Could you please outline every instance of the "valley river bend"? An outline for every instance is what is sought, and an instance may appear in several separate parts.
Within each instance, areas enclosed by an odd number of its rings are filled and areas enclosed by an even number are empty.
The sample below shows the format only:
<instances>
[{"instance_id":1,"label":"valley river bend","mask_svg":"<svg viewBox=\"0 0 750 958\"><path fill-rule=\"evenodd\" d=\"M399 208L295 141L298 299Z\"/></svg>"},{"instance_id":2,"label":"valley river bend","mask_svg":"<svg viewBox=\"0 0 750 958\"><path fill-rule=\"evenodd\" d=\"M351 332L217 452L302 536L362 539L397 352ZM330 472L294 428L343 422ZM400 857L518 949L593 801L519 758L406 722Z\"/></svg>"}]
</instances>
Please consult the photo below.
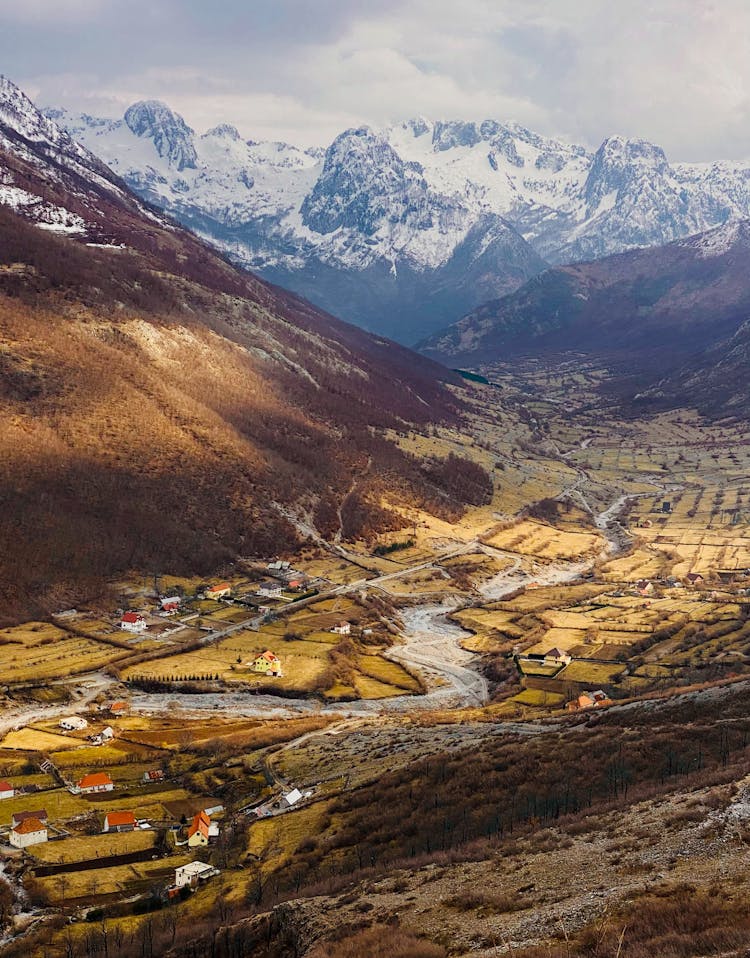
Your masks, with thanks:
<instances>
[{"instance_id":1,"label":"valley river bend","mask_svg":"<svg viewBox=\"0 0 750 958\"><path fill-rule=\"evenodd\" d=\"M243 692L230 692L198 694L133 692L130 706L135 712L156 713L171 708L193 712L231 711L233 715L268 718L312 714L334 714L348 717L483 705L488 699L488 683L476 668L477 656L461 647L460 642L471 634L452 621L448 616L466 604L456 596L436 603L418 605L402 610L402 643L389 649L385 656L422 675L428 687L427 693L325 705L317 701ZM526 570L517 556L497 550L476 541L467 544L465 549L480 549L512 560L511 566L485 583L479 590L487 601L498 601L532 581L540 585L550 585L573 581L591 568L597 559L623 551L628 537L616 518L631 497L623 495L595 517L595 523L606 539L600 554L585 561L561 562ZM75 683L80 692L76 702L61 706L21 706L0 717L0 732L4 733L32 721L55 718L87 703L116 681L103 673L97 672L75 677Z\"/></svg>"}]
</instances>

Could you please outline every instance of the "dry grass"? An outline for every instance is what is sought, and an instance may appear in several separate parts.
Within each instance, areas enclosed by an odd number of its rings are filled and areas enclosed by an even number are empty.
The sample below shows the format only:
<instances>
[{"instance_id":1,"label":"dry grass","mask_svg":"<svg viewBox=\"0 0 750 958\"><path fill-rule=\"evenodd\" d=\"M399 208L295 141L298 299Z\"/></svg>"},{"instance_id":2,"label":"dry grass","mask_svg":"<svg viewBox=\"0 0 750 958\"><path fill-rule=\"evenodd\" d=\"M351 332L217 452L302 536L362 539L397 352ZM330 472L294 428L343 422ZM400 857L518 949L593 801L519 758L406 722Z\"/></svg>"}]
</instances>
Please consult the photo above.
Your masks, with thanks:
<instances>
[{"instance_id":1,"label":"dry grass","mask_svg":"<svg viewBox=\"0 0 750 958\"><path fill-rule=\"evenodd\" d=\"M68 633L48 623L31 621L21 626L0 630L0 682L10 683L41 680L47 678L57 678L61 675L78 673L98 668L123 655L118 650Z\"/></svg>"},{"instance_id":2,"label":"dry grass","mask_svg":"<svg viewBox=\"0 0 750 958\"><path fill-rule=\"evenodd\" d=\"M64 736L34 729L30 727L9 732L0 743L0 748L5 749L23 750L45 752L52 751L56 749L64 749L70 747L70 740Z\"/></svg>"},{"instance_id":3,"label":"dry grass","mask_svg":"<svg viewBox=\"0 0 750 958\"><path fill-rule=\"evenodd\" d=\"M149 849L155 845L157 836L154 830L140 830L124 833L110 833L88 836L75 836L60 841L48 842L31 847L30 853L37 861L49 863L70 863L114 856Z\"/></svg>"}]
</instances>

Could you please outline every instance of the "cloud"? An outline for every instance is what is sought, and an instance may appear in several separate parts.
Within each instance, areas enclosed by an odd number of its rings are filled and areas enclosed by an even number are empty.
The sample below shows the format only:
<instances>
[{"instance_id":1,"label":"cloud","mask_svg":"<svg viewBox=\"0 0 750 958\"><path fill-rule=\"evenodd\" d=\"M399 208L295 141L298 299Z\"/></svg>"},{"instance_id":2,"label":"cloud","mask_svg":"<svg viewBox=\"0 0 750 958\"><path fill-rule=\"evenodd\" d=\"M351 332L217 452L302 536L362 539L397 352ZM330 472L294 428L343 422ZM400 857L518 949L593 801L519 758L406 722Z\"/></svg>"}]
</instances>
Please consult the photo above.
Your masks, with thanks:
<instances>
[{"instance_id":1,"label":"cloud","mask_svg":"<svg viewBox=\"0 0 750 958\"><path fill-rule=\"evenodd\" d=\"M114 0L23 0L19 3L14 0L0 0L0 23L11 24L18 23L35 25L47 29L52 25L65 26L103 16L113 7Z\"/></svg>"},{"instance_id":2,"label":"cloud","mask_svg":"<svg viewBox=\"0 0 750 958\"><path fill-rule=\"evenodd\" d=\"M236 123L246 134L323 143L344 126L363 123L379 125L419 114L435 117L515 119L544 133L562 135L593 147L613 131L649 139L664 146L672 160L738 158L750 156L750 65L746 38L750 33L750 9L744 0L631 0L625 5L599 0L396 0L252 0L224 0L220 5L201 0L128 0L27 0L22 4L0 2L0 54L5 72L49 103L120 111L135 98L164 98L200 130L222 120Z\"/></svg>"}]
</instances>

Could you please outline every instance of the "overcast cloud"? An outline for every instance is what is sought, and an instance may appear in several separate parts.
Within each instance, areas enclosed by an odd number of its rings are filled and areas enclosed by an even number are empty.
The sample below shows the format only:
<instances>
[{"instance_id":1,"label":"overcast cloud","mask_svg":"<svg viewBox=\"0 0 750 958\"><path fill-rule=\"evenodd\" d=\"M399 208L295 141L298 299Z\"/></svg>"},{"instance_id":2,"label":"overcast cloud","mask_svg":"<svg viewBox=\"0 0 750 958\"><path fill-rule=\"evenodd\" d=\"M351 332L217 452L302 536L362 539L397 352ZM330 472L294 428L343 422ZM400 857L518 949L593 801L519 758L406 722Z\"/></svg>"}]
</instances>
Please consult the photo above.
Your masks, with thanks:
<instances>
[{"instance_id":1,"label":"overcast cloud","mask_svg":"<svg viewBox=\"0 0 750 958\"><path fill-rule=\"evenodd\" d=\"M219 122L233 122L246 137L282 139L323 145L344 128L365 123L381 125L409 117L516 120L542 133L554 134L594 147L612 132L647 138L663 146L671 160L750 159L750 4L743 0L420 0L61 0L0 0L0 69L43 105L56 104L117 117L134 99L162 98L200 132Z\"/></svg>"}]
</instances>

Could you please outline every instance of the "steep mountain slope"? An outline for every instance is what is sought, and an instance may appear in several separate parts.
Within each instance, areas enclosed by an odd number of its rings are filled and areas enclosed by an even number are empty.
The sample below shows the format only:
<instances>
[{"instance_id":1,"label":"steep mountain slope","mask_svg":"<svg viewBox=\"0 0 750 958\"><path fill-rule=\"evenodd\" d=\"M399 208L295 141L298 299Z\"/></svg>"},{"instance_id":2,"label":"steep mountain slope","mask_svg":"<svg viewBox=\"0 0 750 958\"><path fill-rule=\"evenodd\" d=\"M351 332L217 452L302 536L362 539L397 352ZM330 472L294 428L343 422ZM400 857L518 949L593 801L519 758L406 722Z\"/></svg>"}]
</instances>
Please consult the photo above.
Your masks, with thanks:
<instances>
[{"instance_id":1,"label":"steep mountain slope","mask_svg":"<svg viewBox=\"0 0 750 958\"><path fill-rule=\"evenodd\" d=\"M750 321L745 321L736 332L709 349L634 397L633 408L638 411L673 407L679 405L695 406L704 414L714 417L736 417L745 421L750 417L750 394L747 387L748 375L750 368Z\"/></svg>"},{"instance_id":2,"label":"steep mountain slope","mask_svg":"<svg viewBox=\"0 0 750 958\"><path fill-rule=\"evenodd\" d=\"M4 412L0 434L0 607L4 616L48 608L101 585L105 578L130 567L206 571L236 554L270 554L298 542L297 518L324 534L363 535L401 523L387 507L393 496L451 516L461 509L450 475L403 453L383 436L383 429L419 428L438 420L456 420L461 406L440 380L450 373L392 343L376 339L315 309L308 303L236 269L194 237L157 217L96 159L38 113L17 89L4 83L0 109L0 387Z\"/></svg>"},{"instance_id":3,"label":"steep mountain slope","mask_svg":"<svg viewBox=\"0 0 750 958\"><path fill-rule=\"evenodd\" d=\"M612 135L594 152L534 133L515 123L412 120L380 131L363 128L344 131L326 150L301 150L287 144L244 141L235 127L220 125L200 137L164 104L147 100L130 107L121 121L50 112L141 194L268 279L291 287L354 323L413 342L488 299L507 294L550 263L578 262L635 248L659 245L720 225L732 217L750 216L750 176L746 165L725 163L670 165L661 148L645 141Z\"/></svg>"},{"instance_id":4,"label":"steep mountain slope","mask_svg":"<svg viewBox=\"0 0 750 958\"><path fill-rule=\"evenodd\" d=\"M548 270L515 293L484 305L423 344L424 353L455 362L458 358L482 361L532 353L574 351L632 364L644 372L674 368L692 354L701 352L734 333L749 315L750 222L735 221L711 231L655 249L629 252L589 263Z\"/></svg>"}]
</instances>

